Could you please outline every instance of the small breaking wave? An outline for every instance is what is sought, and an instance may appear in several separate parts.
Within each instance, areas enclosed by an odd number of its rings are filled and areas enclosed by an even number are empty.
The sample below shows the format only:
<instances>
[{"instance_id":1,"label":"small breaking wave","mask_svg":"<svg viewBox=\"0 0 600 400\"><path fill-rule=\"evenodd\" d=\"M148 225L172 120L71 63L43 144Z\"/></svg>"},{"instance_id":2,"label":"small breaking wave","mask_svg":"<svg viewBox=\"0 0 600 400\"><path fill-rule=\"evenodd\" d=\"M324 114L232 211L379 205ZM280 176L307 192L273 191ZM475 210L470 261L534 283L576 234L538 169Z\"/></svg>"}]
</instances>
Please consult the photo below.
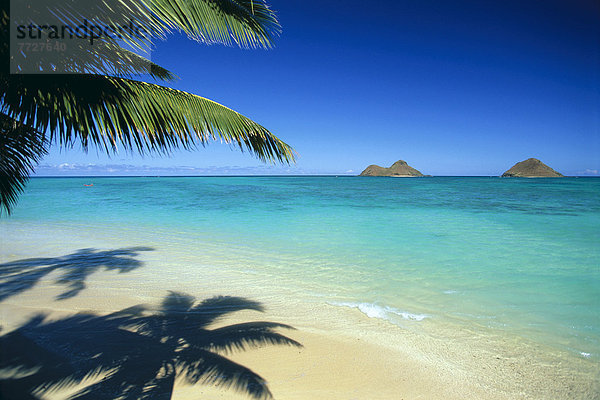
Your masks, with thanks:
<instances>
[{"instance_id":1,"label":"small breaking wave","mask_svg":"<svg viewBox=\"0 0 600 400\"><path fill-rule=\"evenodd\" d=\"M375 304L369 303L336 302L331 302L330 305L347 307L352 308L356 308L370 318L376 318L394 322L394 316L398 316L405 320L416 321L420 322L429 317L428 315L411 313L399 310L395 308L387 306L380 306Z\"/></svg>"}]
</instances>

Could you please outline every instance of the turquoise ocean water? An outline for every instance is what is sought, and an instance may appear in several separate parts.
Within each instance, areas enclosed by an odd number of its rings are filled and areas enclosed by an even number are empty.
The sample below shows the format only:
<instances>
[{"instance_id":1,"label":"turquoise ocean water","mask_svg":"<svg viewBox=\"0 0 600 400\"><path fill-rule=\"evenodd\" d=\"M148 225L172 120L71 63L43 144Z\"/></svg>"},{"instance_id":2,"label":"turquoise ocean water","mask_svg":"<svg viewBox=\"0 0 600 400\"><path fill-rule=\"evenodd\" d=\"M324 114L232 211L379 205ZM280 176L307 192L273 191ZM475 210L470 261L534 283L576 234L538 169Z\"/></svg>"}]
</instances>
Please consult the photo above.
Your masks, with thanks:
<instances>
[{"instance_id":1,"label":"turquoise ocean water","mask_svg":"<svg viewBox=\"0 0 600 400\"><path fill-rule=\"evenodd\" d=\"M43 231L54 224L92 227L98 230L126 226L130 235L139 232L156 232L165 249L192 246L194 242L214 241L222 249L223 265L240 261L227 254L229 248L244 249L244 262L252 264L248 270L275 279L304 296L311 296L333 306L356 308L371 318L380 318L401 326L439 321L456 325L467 324L535 341L592 361L600 358L600 178L537 179L504 179L493 177L441 177L413 179L342 177L153 177L95 178L32 178L12 217L0 219L2 229L25 225Z\"/></svg>"}]
</instances>

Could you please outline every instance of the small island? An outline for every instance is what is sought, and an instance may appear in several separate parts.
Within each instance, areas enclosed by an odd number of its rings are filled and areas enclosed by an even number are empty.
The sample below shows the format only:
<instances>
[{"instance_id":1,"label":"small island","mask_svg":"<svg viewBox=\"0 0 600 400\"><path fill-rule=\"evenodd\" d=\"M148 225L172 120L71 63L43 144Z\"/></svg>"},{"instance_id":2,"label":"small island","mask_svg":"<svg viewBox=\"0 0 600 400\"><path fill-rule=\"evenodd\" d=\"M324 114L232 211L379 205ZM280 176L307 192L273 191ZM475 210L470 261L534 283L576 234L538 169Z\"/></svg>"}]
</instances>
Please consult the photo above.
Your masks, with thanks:
<instances>
[{"instance_id":1,"label":"small island","mask_svg":"<svg viewBox=\"0 0 600 400\"><path fill-rule=\"evenodd\" d=\"M404 177L423 177L424 175L419 171L415 169L408 165L406 161L400 160L391 165L388 169L377 165L371 165L366 168L359 176L373 176Z\"/></svg>"},{"instance_id":2,"label":"small island","mask_svg":"<svg viewBox=\"0 0 600 400\"><path fill-rule=\"evenodd\" d=\"M565 176L556 171L539 160L535 158L530 158L516 164L511 168L502 174L502 177L563 177Z\"/></svg>"}]
</instances>

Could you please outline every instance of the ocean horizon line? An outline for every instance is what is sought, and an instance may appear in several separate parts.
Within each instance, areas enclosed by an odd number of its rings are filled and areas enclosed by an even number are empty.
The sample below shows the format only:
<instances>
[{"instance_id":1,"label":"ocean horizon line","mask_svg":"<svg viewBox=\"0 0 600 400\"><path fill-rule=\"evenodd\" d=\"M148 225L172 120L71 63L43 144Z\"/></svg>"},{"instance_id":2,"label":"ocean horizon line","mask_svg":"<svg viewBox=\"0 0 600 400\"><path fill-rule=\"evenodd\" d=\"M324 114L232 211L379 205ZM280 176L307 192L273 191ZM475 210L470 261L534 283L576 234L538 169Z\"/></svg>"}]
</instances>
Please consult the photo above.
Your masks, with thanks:
<instances>
[{"instance_id":1,"label":"ocean horizon line","mask_svg":"<svg viewBox=\"0 0 600 400\"><path fill-rule=\"evenodd\" d=\"M29 179L50 178L185 178L208 177L228 177L232 178L241 177L360 177L360 175L354 174L345 174L266 174L214 175L34 175ZM428 175L420 177L394 177L382 176L378 177L368 176L363 178L500 178L507 179L499 175ZM577 178L600 178L600 175L566 175L560 178L546 177L540 177L546 179ZM539 177L511 177L508 179L536 179Z\"/></svg>"}]
</instances>

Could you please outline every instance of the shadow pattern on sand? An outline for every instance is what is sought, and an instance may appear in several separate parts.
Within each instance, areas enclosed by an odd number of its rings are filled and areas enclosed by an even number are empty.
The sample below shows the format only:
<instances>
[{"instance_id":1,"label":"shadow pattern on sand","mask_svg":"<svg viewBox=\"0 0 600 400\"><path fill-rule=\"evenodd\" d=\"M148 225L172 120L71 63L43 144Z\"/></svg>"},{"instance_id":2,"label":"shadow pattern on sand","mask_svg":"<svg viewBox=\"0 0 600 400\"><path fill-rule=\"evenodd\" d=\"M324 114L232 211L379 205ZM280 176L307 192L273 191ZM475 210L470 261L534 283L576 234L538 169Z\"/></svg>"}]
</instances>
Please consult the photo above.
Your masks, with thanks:
<instances>
[{"instance_id":1,"label":"shadow pattern on sand","mask_svg":"<svg viewBox=\"0 0 600 400\"><path fill-rule=\"evenodd\" d=\"M61 275L55 283L66 286L66 291L57 296L57 300L67 299L75 296L85 289L85 281L92 274L102 269L109 271L115 270L121 273L129 272L143 265L143 263L135 258L143 251L151 251L155 249L148 247L132 247L120 249L102 251L88 248L79 250L66 256L50 258L36 258L26 259L0 264L0 301L32 288L44 277L55 271L60 271Z\"/></svg>"},{"instance_id":2,"label":"shadow pattern on sand","mask_svg":"<svg viewBox=\"0 0 600 400\"><path fill-rule=\"evenodd\" d=\"M180 379L189 384L204 383L237 390L257 399L273 397L264 379L248 368L230 360L223 355L232 351L267 345L288 345L301 347L300 343L277 332L278 328L294 329L290 326L271 322L247 322L210 329L208 327L233 312L244 310L264 311L260 303L240 297L215 297L198 302L192 296L171 291L157 308L140 305L102 316L94 314L78 314L57 320L48 320L44 314L34 317L19 329L0 336L0 399L38 399L43 395L76 385L89 378L97 380L72 395L69 399L170 399L176 379Z\"/></svg>"}]
</instances>

